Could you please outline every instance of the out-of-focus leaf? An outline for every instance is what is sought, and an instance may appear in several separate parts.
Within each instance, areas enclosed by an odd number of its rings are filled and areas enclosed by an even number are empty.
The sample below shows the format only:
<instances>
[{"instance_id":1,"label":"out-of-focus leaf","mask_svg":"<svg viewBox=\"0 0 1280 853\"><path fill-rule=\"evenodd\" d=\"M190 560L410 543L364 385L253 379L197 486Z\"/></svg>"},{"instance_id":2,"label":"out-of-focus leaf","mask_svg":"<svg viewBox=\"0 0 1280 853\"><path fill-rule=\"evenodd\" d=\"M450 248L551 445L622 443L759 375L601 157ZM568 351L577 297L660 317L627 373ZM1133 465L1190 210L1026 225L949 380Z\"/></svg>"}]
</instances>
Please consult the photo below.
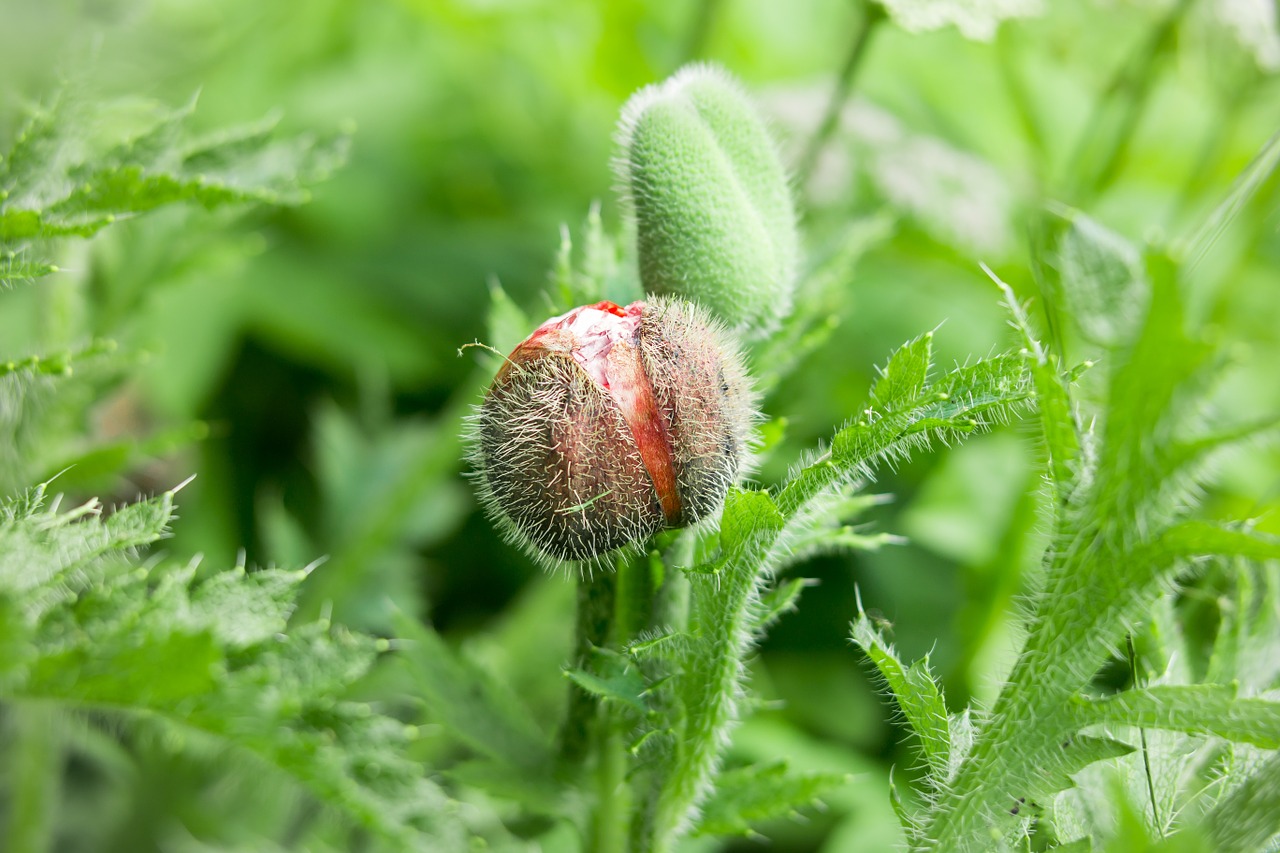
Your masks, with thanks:
<instances>
[{"instance_id":1,"label":"out-of-focus leaf","mask_svg":"<svg viewBox=\"0 0 1280 853\"><path fill-rule=\"evenodd\" d=\"M38 489L0 507L0 645L19 643L28 650L14 666L0 668L0 693L7 702L48 701L71 711L89 709L129 720L159 720L179 731L194 731L251 754L303 785L321 800L358 823L409 846L459 843L458 825L444 794L403 751L411 736L403 724L343 697L351 684L370 670L380 644L319 621L287 628L286 621L303 572L270 571L255 575L237 569L194 583L195 567L140 560L135 552L163 536L173 513L173 492L121 508L104 519L95 501L63 512Z\"/></svg>"},{"instance_id":2,"label":"out-of-focus leaf","mask_svg":"<svg viewBox=\"0 0 1280 853\"><path fill-rule=\"evenodd\" d=\"M850 776L827 773L789 773L785 761L767 766L753 765L722 772L718 778L715 792L704 806L695 833L699 835L753 835L753 825L772 818L795 814L802 808L815 806L827 792L848 783Z\"/></svg>"}]
</instances>

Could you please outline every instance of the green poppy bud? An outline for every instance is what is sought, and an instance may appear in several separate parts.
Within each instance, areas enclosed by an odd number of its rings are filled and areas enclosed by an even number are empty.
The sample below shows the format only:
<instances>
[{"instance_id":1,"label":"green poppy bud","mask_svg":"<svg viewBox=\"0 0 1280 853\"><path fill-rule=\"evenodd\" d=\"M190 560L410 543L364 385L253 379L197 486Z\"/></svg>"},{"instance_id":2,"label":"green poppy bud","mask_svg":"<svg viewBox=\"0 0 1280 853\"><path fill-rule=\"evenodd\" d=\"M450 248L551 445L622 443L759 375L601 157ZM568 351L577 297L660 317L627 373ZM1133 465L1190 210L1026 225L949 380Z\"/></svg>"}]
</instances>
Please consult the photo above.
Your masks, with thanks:
<instances>
[{"instance_id":1,"label":"green poppy bud","mask_svg":"<svg viewBox=\"0 0 1280 853\"><path fill-rule=\"evenodd\" d=\"M640 274L646 293L671 295L701 303L737 332L760 336L772 330L790 311L799 248L792 197L776 148L760 115L734 80L719 68L701 64L686 67L665 82L639 91L623 109L618 136L621 150L616 163L622 190L634 222Z\"/></svg>"}]
</instances>

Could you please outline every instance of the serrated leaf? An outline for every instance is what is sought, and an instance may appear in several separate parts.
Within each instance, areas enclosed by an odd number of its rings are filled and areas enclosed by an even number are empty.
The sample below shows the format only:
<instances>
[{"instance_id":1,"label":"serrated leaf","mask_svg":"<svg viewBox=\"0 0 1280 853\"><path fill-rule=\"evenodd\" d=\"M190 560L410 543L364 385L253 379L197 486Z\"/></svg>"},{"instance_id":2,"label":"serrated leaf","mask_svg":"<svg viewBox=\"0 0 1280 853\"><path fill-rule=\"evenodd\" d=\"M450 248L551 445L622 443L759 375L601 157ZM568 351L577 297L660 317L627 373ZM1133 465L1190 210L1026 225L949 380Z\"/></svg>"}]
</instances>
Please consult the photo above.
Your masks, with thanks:
<instances>
[{"instance_id":1,"label":"serrated leaf","mask_svg":"<svg viewBox=\"0 0 1280 853\"><path fill-rule=\"evenodd\" d=\"M1218 853L1250 853L1260 850L1280 832L1280 753L1265 761L1261 768L1219 801L1205 817L1204 823L1214 851Z\"/></svg>"},{"instance_id":2,"label":"serrated leaf","mask_svg":"<svg viewBox=\"0 0 1280 853\"><path fill-rule=\"evenodd\" d=\"M532 717L508 691L485 672L450 649L435 631L402 614L396 614L396 630L408 644L403 655L419 694L427 704L433 720L443 725L467 746L494 760L528 772L546 773L551 765L548 741L533 722Z\"/></svg>"},{"instance_id":3,"label":"serrated leaf","mask_svg":"<svg viewBox=\"0 0 1280 853\"><path fill-rule=\"evenodd\" d=\"M285 631L300 585L307 573L298 571L262 570L246 574L242 569L217 574L197 587L192 595L190 604L192 621L210 628L222 644L231 649L241 649L264 642ZM232 611L238 615L235 620L224 620L221 616Z\"/></svg>"},{"instance_id":4,"label":"serrated leaf","mask_svg":"<svg viewBox=\"0 0 1280 853\"><path fill-rule=\"evenodd\" d=\"M343 698L351 684L365 675L377 657L378 642L317 621L287 628L287 606L303 577L301 572L215 573L193 590L194 567L141 561L135 550L161 536L172 514L172 493L100 516L95 502L64 510L46 504L42 488L0 505L3 557L27 568L19 582L0 571L0 613L27 649L13 667L0 667L0 700L48 702L72 712L89 709L118 718L120 726L139 719L206 736L223 745L250 752L356 822L408 847L443 845L449 849L461 843L459 826L442 791L422 774L422 766L403 756L410 735L403 724ZM7 623L0 625L0 642L14 633Z\"/></svg>"},{"instance_id":5,"label":"serrated leaf","mask_svg":"<svg viewBox=\"0 0 1280 853\"><path fill-rule=\"evenodd\" d=\"M152 543L163 536L172 515L172 493L124 507L104 520L100 520L101 506L94 500L64 512L44 507L46 484L30 491L21 498L0 502L0 589L20 593L34 589L61 575L77 587L86 581L74 571L96 560ZM30 606L37 607L41 602L31 601Z\"/></svg>"},{"instance_id":6,"label":"serrated leaf","mask_svg":"<svg viewBox=\"0 0 1280 853\"><path fill-rule=\"evenodd\" d=\"M1064 376L1056 360L1036 336L1026 309L1018 300L1011 287L983 264L983 269L1001 290L1005 305L1028 353L1035 388L1036 406L1048 456L1049 470L1049 485L1054 491L1055 505L1066 500L1074 490L1082 451L1081 427L1071 399L1069 386L1079 378L1077 372ZM1079 366L1081 372L1089 365Z\"/></svg>"},{"instance_id":7,"label":"serrated leaf","mask_svg":"<svg viewBox=\"0 0 1280 853\"><path fill-rule=\"evenodd\" d=\"M1059 270L1064 300L1071 309L1071 314L1088 340L1107 347L1115 347L1131 340L1145 313L1150 297L1140 251L1128 241L1078 211L1065 209L1061 214L1066 221L1058 249Z\"/></svg>"},{"instance_id":8,"label":"serrated leaf","mask_svg":"<svg viewBox=\"0 0 1280 853\"><path fill-rule=\"evenodd\" d=\"M784 615L795 610L800 596L805 588L816 583L806 578L797 578L779 583L762 595L760 612L756 620L756 632L763 633Z\"/></svg>"},{"instance_id":9,"label":"serrated leaf","mask_svg":"<svg viewBox=\"0 0 1280 853\"><path fill-rule=\"evenodd\" d=\"M100 152L87 141L114 111L124 109L120 103L72 104L64 97L49 110L32 118L5 159L0 159L0 257L15 258L31 240L73 236L89 237L115 221L173 203L192 202L208 208L237 203L298 204L309 198L304 186L323 178L346 159L350 139L344 134L279 138L274 132L274 120L255 123L198 138L188 129L195 102L165 113L157 110L150 126Z\"/></svg>"},{"instance_id":10,"label":"serrated leaf","mask_svg":"<svg viewBox=\"0 0 1280 853\"><path fill-rule=\"evenodd\" d=\"M29 251L24 251L21 255L15 251L0 251L0 288L12 286L17 283L29 281L49 275L58 271L58 267L50 262L31 259Z\"/></svg>"},{"instance_id":11,"label":"serrated leaf","mask_svg":"<svg viewBox=\"0 0 1280 853\"><path fill-rule=\"evenodd\" d=\"M928 339L923 337L901 348L895 356L903 359L895 369L892 362L877 385L879 399L892 401L891 405L869 407L833 437L829 450L790 475L778 497L778 506L794 529L807 530L814 517L852 482L868 479L876 465L904 457L913 449L933 440L952 441L1009 419L1032 399L1033 388L1025 357L1015 354L1004 354L956 368L925 388L917 385L928 368L919 361L928 351Z\"/></svg>"},{"instance_id":12,"label":"serrated leaf","mask_svg":"<svg viewBox=\"0 0 1280 853\"><path fill-rule=\"evenodd\" d=\"M851 639L868 655L893 695L912 730L917 735L933 786L940 785L946 780L951 747L948 717L940 688L929 672L927 657L907 667L899 660L893 648L864 612L859 612L857 619L851 625Z\"/></svg>"},{"instance_id":13,"label":"serrated leaf","mask_svg":"<svg viewBox=\"0 0 1280 853\"><path fill-rule=\"evenodd\" d=\"M823 795L848 783L850 777L842 774L820 773L788 774L786 762L763 766L756 765L724 771L718 777L715 792L704 804L701 817L695 831L695 835L751 835L753 825L767 820L795 813L802 808L813 806Z\"/></svg>"},{"instance_id":14,"label":"serrated leaf","mask_svg":"<svg viewBox=\"0 0 1280 853\"><path fill-rule=\"evenodd\" d=\"M46 651L27 667L24 687L18 692L59 698L73 703L80 702L90 706L162 707L215 689L215 667L222 662L222 654L208 632L156 631L162 626L144 625L124 624L108 634L75 636L65 651Z\"/></svg>"},{"instance_id":15,"label":"serrated leaf","mask_svg":"<svg viewBox=\"0 0 1280 853\"><path fill-rule=\"evenodd\" d=\"M1083 735L1075 735L1063 741L1056 752L1044 761L1039 773L1034 778L1032 792L1035 797L1044 798L1070 787L1074 784L1071 777L1094 763L1124 756L1134 752L1135 748L1128 744L1112 738Z\"/></svg>"},{"instance_id":16,"label":"serrated leaf","mask_svg":"<svg viewBox=\"0 0 1280 853\"><path fill-rule=\"evenodd\" d=\"M889 410L896 409L910 404L919 398L923 390L931 361L932 333L927 333L901 347L891 355L884 368L879 370L880 377L871 391L871 401L874 406Z\"/></svg>"},{"instance_id":17,"label":"serrated leaf","mask_svg":"<svg viewBox=\"0 0 1280 853\"><path fill-rule=\"evenodd\" d=\"M1082 726L1096 723L1129 725L1142 728L1161 729L1197 734L1210 734L1232 741L1252 744L1265 749L1280 749L1280 702L1252 698L1238 699L1235 687L1214 685L1177 685L1128 690L1102 699L1077 698L1072 709L1077 723Z\"/></svg>"},{"instance_id":18,"label":"serrated leaf","mask_svg":"<svg viewBox=\"0 0 1280 853\"><path fill-rule=\"evenodd\" d=\"M641 714L647 713L648 709L644 700L648 685L639 670L625 656L605 651L599 651L592 656L593 671L571 668L564 671L566 677L587 692L604 700L620 703Z\"/></svg>"}]
</instances>

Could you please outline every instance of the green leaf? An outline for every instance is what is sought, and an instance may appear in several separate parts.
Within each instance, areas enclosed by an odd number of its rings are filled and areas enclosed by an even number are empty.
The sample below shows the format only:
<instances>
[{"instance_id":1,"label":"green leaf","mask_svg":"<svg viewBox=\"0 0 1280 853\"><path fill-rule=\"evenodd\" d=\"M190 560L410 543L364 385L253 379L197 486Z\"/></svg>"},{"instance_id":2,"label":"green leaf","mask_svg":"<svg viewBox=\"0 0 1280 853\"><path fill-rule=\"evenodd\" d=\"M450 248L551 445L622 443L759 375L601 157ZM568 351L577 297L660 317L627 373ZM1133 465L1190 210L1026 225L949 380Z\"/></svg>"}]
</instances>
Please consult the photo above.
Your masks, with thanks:
<instances>
[{"instance_id":1,"label":"green leaf","mask_svg":"<svg viewBox=\"0 0 1280 853\"><path fill-rule=\"evenodd\" d=\"M1060 744L1058 752L1044 761L1030 790L1033 796L1042 799L1070 787L1074 784L1071 777L1097 762L1122 757L1134 752L1134 747L1117 739L1084 735L1074 735L1066 739Z\"/></svg>"},{"instance_id":2,"label":"green leaf","mask_svg":"<svg viewBox=\"0 0 1280 853\"><path fill-rule=\"evenodd\" d=\"M771 819L796 813L799 809L815 805L823 795L848 783L852 777L843 774L821 773L790 774L785 762L765 766L755 765L724 771L718 776L715 793L706 801L694 835L751 835L753 825Z\"/></svg>"},{"instance_id":3,"label":"green leaf","mask_svg":"<svg viewBox=\"0 0 1280 853\"><path fill-rule=\"evenodd\" d=\"M60 513L58 501L49 507L45 506L47 483L18 498L0 502L0 590L25 596L27 610L36 615L86 585L89 577L81 571L108 556L127 556L131 550L154 542L163 536L173 513L172 491L145 502L132 504L102 520L102 507L95 499ZM53 601L45 601L32 593L60 576L72 586Z\"/></svg>"},{"instance_id":4,"label":"green leaf","mask_svg":"<svg viewBox=\"0 0 1280 853\"><path fill-rule=\"evenodd\" d=\"M1280 566L1274 562L1258 565L1243 561L1231 561L1228 573L1232 581L1231 593L1220 608L1220 622L1205 676L1207 681L1222 683L1237 680L1245 691L1252 693L1274 689L1280 682Z\"/></svg>"},{"instance_id":5,"label":"green leaf","mask_svg":"<svg viewBox=\"0 0 1280 853\"><path fill-rule=\"evenodd\" d=\"M869 657L892 694L912 730L919 739L921 751L929 771L930 784L936 787L946 783L951 747L949 722L941 689L929 672L927 657L905 668L893 649L859 605L858 617L851 625L851 638Z\"/></svg>"},{"instance_id":6,"label":"green leaf","mask_svg":"<svg viewBox=\"0 0 1280 853\"><path fill-rule=\"evenodd\" d=\"M790 475L778 496L778 507L788 521L788 538L807 533L813 524L849 486L869 480L875 467L886 461L895 461L934 440L950 442L1009 419L1032 400L1033 388L1025 357L1007 353L956 368L931 385L922 384L928 371L929 334L901 347L890 360L876 386L876 399L851 423L835 433L829 449Z\"/></svg>"},{"instance_id":7,"label":"green leaf","mask_svg":"<svg viewBox=\"0 0 1280 853\"><path fill-rule=\"evenodd\" d=\"M784 615L795 610L800 596L805 588L814 585L815 581L805 578L795 578L777 584L762 595L760 611L756 618L755 633L762 634Z\"/></svg>"},{"instance_id":8,"label":"green leaf","mask_svg":"<svg viewBox=\"0 0 1280 853\"><path fill-rule=\"evenodd\" d=\"M1026 309L1017 299L1011 288L983 264L984 270L1000 289L1007 309L1029 355L1030 367L1034 380L1036 405L1049 463L1049 485L1054 491L1054 506L1066 501L1074 490L1081 460L1082 445L1081 426L1071 399L1069 386L1076 377L1064 376L1058 363L1036 336Z\"/></svg>"},{"instance_id":9,"label":"green leaf","mask_svg":"<svg viewBox=\"0 0 1280 853\"><path fill-rule=\"evenodd\" d=\"M217 574L197 587L190 598L191 620L194 624L210 626L219 642L229 649L243 649L266 642L285 631L301 583L307 576L307 571L263 570L247 573L241 568ZM226 613L237 613L235 621L224 622L219 618Z\"/></svg>"},{"instance_id":10,"label":"green leaf","mask_svg":"<svg viewBox=\"0 0 1280 853\"><path fill-rule=\"evenodd\" d=\"M0 505L0 646L19 644L24 653L0 667L0 699L8 703L52 703L73 713L88 710L118 718L121 725L144 721L199 735L253 754L281 774L291 777L336 811L402 845L454 848L461 842L459 825L443 792L404 753L413 733L398 721L344 698L352 683L364 676L377 658L379 643L319 621L288 627L285 621L305 572L214 572L202 583L194 584L195 564L176 566L160 560L142 561L136 550L162 537L173 512L173 492L122 508L103 519L96 501L66 510L46 500L43 486Z\"/></svg>"},{"instance_id":11,"label":"green leaf","mask_svg":"<svg viewBox=\"0 0 1280 853\"><path fill-rule=\"evenodd\" d=\"M1210 734L1230 741L1247 743L1267 749L1280 749L1280 702L1250 698L1237 698L1235 687L1212 685L1177 685L1128 690L1102 699L1077 698L1072 710L1077 724L1081 726L1099 723L1178 731L1194 734Z\"/></svg>"},{"instance_id":12,"label":"green leaf","mask_svg":"<svg viewBox=\"0 0 1280 853\"><path fill-rule=\"evenodd\" d=\"M1259 769L1218 802L1204 818L1212 848L1219 853L1250 853L1260 850L1280 832L1280 753L1269 758Z\"/></svg>"},{"instance_id":13,"label":"green leaf","mask_svg":"<svg viewBox=\"0 0 1280 853\"><path fill-rule=\"evenodd\" d=\"M910 405L919 398L923 391L928 371L931 365L932 331L904 345L892 354L885 367L878 371L880 376L871 392L871 401L874 406L890 411Z\"/></svg>"},{"instance_id":14,"label":"green leaf","mask_svg":"<svg viewBox=\"0 0 1280 853\"><path fill-rule=\"evenodd\" d=\"M25 251L20 254L14 250L0 252L0 287L7 287L19 283L26 282L49 275L59 271L57 266L46 261L34 260L29 257L31 251Z\"/></svg>"},{"instance_id":15,"label":"green leaf","mask_svg":"<svg viewBox=\"0 0 1280 853\"><path fill-rule=\"evenodd\" d=\"M0 287L45 275L57 268L42 260L29 260L31 241L60 237L89 237L116 221L176 203L195 203L207 208L253 202L281 205L300 204L310 197L304 186L321 180L345 161L349 144L347 134L277 136L274 118L199 137L189 129L195 101L177 110L153 109L149 123L125 139L103 140L99 128L111 125L114 114L129 115L132 105L124 102L78 103L64 95L48 110L32 116L6 157L0 158Z\"/></svg>"},{"instance_id":16,"label":"green leaf","mask_svg":"<svg viewBox=\"0 0 1280 853\"><path fill-rule=\"evenodd\" d=\"M608 701L618 702L641 714L647 713L648 709L643 698L649 687L637 667L632 666L627 656L603 650L595 650L593 657L593 672L582 669L569 668L564 671L566 677L587 692Z\"/></svg>"},{"instance_id":17,"label":"green leaf","mask_svg":"<svg viewBox=\"0 0 1280 853\"><path fill-rule=\"evenodd\" d=\"M396 617L396 629L407 644L403 656L418 694L427 704L432 720L441 724L471 749L515 770L543 774L550 770L550 744L534 723L531 716L505 688L485 672L450 649L436 632L403 614Z\"/></svg>"},{"instance_id":18,"label":"green leaf","mask_svg":"<svg viewBox=\"0 0 1280 853\"><path fill-rule=\"evenodd\" d=\"M1071 309L1070 313L1088 340L1109 348L1120 346L1132 339L1144 316L1150 297L1140 251L1135 246L1078 211L1063 208L1058 211L1066 223L1058 249L1059 270L1063 300Z\"/></svg>"},{"instance_id":19,"label":"green leaf","mask_svg":"<svg viewBox=\"0 0 1280 853\"><path fill-rule=\"evenodd\" d=\"M1171 527L1162 534L1153 547L1154 556L1163 559L1191 559L1203 557L1240 557L1252 560L1280 559L1280 538L1241 528L1234 528L1203 521L1185 521Z\"/></svg>"}]
</instances>

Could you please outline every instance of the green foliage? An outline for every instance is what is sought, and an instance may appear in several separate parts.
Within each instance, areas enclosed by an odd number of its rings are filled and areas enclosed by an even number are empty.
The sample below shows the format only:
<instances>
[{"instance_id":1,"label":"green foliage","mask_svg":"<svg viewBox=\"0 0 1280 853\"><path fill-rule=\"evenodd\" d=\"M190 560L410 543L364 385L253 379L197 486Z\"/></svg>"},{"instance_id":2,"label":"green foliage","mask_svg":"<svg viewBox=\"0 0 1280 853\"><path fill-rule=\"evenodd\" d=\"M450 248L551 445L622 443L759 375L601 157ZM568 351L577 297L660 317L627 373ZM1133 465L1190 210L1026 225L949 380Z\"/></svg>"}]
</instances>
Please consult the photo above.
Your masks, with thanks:
<instances>
[{"instance_id":1,"label":"green foliage","mask_svg":"<svg viewBox=\"0 0 1280 853\"><path fill-rule=\"evenodd\" d=\"M137 560L136 552L163 537L173 514L174 491L106 513L94 501L64 511L43 486L0 507L0 645L9 650L0 673L0 697L13 708L40 707L99 714L126 722L159 722L183 736L200 737L251 754L265 766L299 781L323 803L358 823L406 844L455 843L460 831L443 792L403 755L414 729L359 702L337 698L375 663L380 644L322 620L286 627L305 571L266 570L249 573L240 568L197 576L197 565Z\"/></svg>"},{"instance_id":2,"label":"green foliage","mask_svg":"<svg viewBox=\"0 0 1280 853\"><path fill-rule=\"evenodd\" d=\"M824 773L789 774L785 762L766 766L752 766L723 771L716 782L715 792L703 807L697 833L711 835L753 835L751 825L771 818L793 814L797 805L817 802L819 798L849 781L848 777Z\"/></svg>"},{"instance_id":3,"label":"green foliage","mask_svg":"<svg viewBox=\"0 0 1280 853\"><path fill-rule=\"evenodd\" d=\"M640 91L625 106L620 124L619 177L634 220L640 277L648 293L678 296L701 303L732 328L759 336L776 329L791 309L798 254L795 215L785 174L763 121L736 82L721 70L705 66L690 66L661 84Z\"/></svg>"},{"instance_id":4,"label":"green foliage","mask_svg":"<svg viewBox=\"0 0 1280 853\"><path fill-rule=\"evenodd\" d=\"M1278 29L1267 5L1239 0L1094 5L1003 0L819 0L808 4L390 3L0 3L0 505L0 846L6 850L719 850L763 837L777 851L879 849L1250 851L1276 847L1280 594L1274 510L1279 302L1275 299ZM624 304L671 283L705 285L729 324L743 323L764 412L756 463L722 515L693 531L665 532L588 584L544 576L488 532L460 475L459 426L497 360L473 340L505 353L544 317L605 298ZM662 205L647 221L695 262L661 282L646 268L644 235L616 227L630 212L609 195L610 127L630 93L706 56L735 70L753 96L696 71L649 90L659 141L686 146L689 159L661 158ZM166 488L197 470L175 524ZM979 260L1012 281L1001 311ZM302 133L355 116L361 136ZM283 105L288 120L243 123ZM52 479L62 499L27 488Z\"/></svg>"},{"instance_id":5,"label":"green foliage","mask_svg":"<svg viewBox=\"0 0 1280 853\"><path fill-rule=\"evenodd\" d=\"M40 351L21 353L6 345L0 365L0 485L14 489L74 465L77 478L105 465L121 468L157 447L175 444L173 436L96 446L79 438L71 442L50 439L60 421L82 418L86 392L98 396L124 373L120 359L107 359L119 343L99 330L81 328L71 292L75 276L53 263L71 240L89 238L109 226L169 206L194 203L207 209L252 203L292 205L308 200L308 185L324 178L347 157L348 135L280 137L273 119L211 133L192 130L195 101L175 110L132 99L85 102L64 91L46 108L35 109L7 151L0 155L0 290L38 279L47 292L39 297L49 304L33 338ZM204 427L188 424L179 430L181 444ZM120 305L125 317L136 305ZM86 375L71 379L78 369Z\"/></svg>"},{"instance_id":6,"label":"green foliage","mask_svg":"<svg viewBox=\"0 0 1280 853\"><path fill-rule=\"evenodd\" d=\"M1031 385L1024 357L1013 354L978 360L930 381L930 334L903 346L888 362L860 418L836 433L829 448L800 464L778 490L732 490L717 531L701 548L708 556L692 567L665 559L662 585L650 592L658 601L673 595L670 586L690 585L683 622L661 621L639 627L652 632L625 644L632 669L570 673L578 686L604 701L603 711L616 713L634 732L631 750L639 759L634 778L636 803L631 836L635 849L667 850L692 827L703 833L738 832L755 808L775 814L802 805L832 781L787 780L774 769L735 774L728 796L735 818L722 801L699 821L703 802L717 803L716 770L732 729L747 711L743 698L744 657L780 609L793 606L804 585L793 581L772 589L775 574L794 559L794 547L828 539L832 545L847 541L848 531L830 522L848 511L848 495L866 486L878 466L906 458L911 451L935 442L953 442L1007 419L1030 401ZM941 702L936 693L925 713L935 713ZM638 691L637 673L649 683Z\"/></svg>"},{"instance_id":7,"label":"green foliage","mask_svg":"<svg viewBox=\"0 0 1280 853\"><path fill-rule=\"evenodd\" d=\"M0 161L0 257L7 258L6 274L0 277L0 287L54 273L58 267L32 258L41 254L43 241L63 236L89 237L119 220L175 203L188 202L211 208L236 203L299 204L309 197L303 186L324 178L346 159L347 136L336 135L321 139L310 136L276 139L274 119L201 136L189 130L196 101L176 110L130 104L73 103L63 94L50 108L34 113ZM86 136L87 129L123 119L134 126L120 141Z\"/></svg>"},{"instance_id":8,"label":"green foliage","mask_svg":"<svg viewBox=\"0 0 1280 853\"><path fill-rule=\"evenodd\" d=\"M1161 676L1167 683L1089 697L1090 681L1125 637L1142 629L1145 617L1180 576L1185 578L1206 560L1270 561L1267 576L1280 558L1280 541L1240 525L1210 523L1191 517L1201 464L1186 464L1187 446L1208 450L1213 443L1198 424L1210 350L1187 331L1173 262L1158 253L1149 253L1144 271L1135 271L1138 253L1119 238L1075 214L1061 236L1060 287L1077 298L1072 314L1091 339L1112 341L1098 431L1083 429L1067 376L1031 332L1028 318L1006 285L1000 282L1034 365L1050 485L1053 530L1038 586L1025 606L1023 648L992 709L979 715L972 746L948 757L943 701L924 660L906 668L864 614L853 625L853 639L868 652L924 749L928 803L905 820L914 850L983 850L996 838L1009 846L1030 832L1025 803L1047 804L1073 785L1072 779L1096 763L1140 752L1149 791L1131 791L1129 802L1149 802L1150 811L1136 820L1156 837L1180 827L1173 820L1205 795L1205 790L1175 790L1161 809L1155 795L1162 757L1147 741L1146 730L1164 730L1272 750L1280 747L1280 704L1268 698L1239 698L1237 684L1244 673L1228 661L1232 642L1230 620L1219 634L1214 657L1225 662L1209 671L1210 683L1188 684L1174 671ZM1108 835L1084 813L1080 825L1063 819L1056 835L1065 843L1080 831L1100 841ZM1118 727L1142 731L1142 749L1086 734ZM1132 334L1109 324L1123 321L1113 307L1122 303L1146 314ZM1275 624L1274 600L1261 606L1263 623ZM1219 817L1206 819L1210 834L1222 833ZM1249 798L1257 783L1243 782L1242 798ZM1162 660L1170 667L1178 655L1171 650ZM1050 821L1035 828L1037 833L1052 831ZM1137 283L1150 282L1146 296Z\"/></svg>"}]
</instances>

